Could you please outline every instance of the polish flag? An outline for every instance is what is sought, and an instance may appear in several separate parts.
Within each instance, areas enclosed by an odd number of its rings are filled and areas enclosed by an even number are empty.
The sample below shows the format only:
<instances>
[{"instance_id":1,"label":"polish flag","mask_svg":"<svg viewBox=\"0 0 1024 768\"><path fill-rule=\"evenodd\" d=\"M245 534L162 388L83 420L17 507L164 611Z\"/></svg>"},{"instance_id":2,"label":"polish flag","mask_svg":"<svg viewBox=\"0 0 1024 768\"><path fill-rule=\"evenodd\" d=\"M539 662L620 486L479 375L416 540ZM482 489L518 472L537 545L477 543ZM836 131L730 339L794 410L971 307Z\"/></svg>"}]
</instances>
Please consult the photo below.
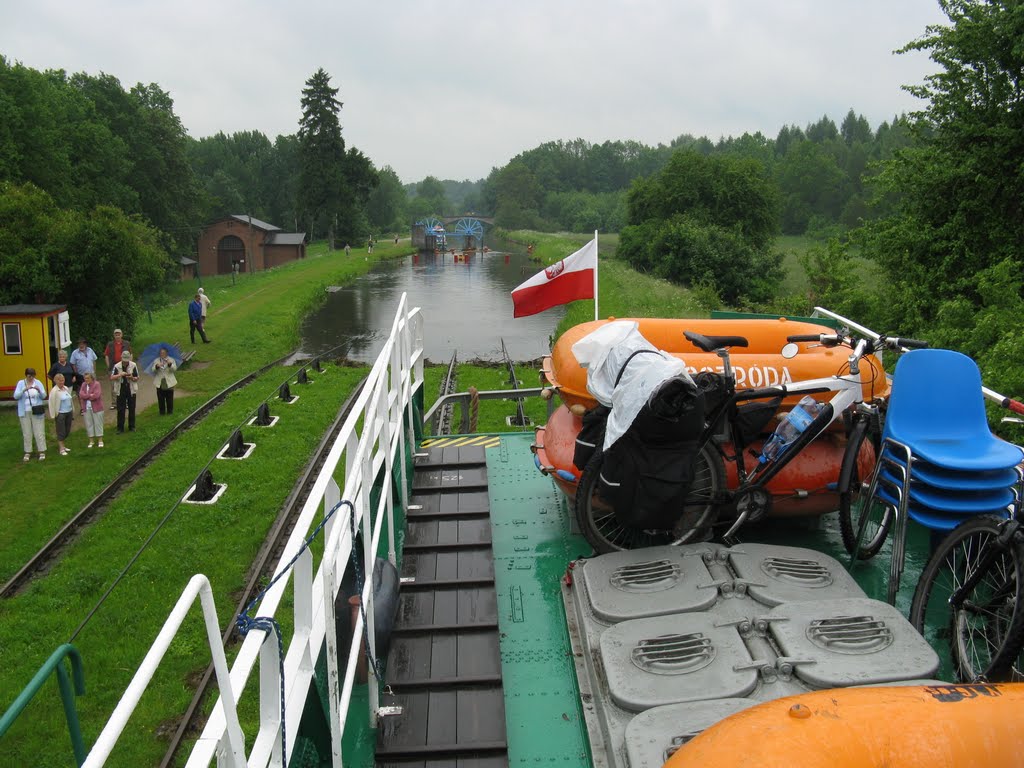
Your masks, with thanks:
<instances>
[{"instance_id":1,"label":"polish flag","mask_svg":"<svg viewBox=\"0 0 1024 768\"><path fill-rule=\"evenodd\" d=\"M553 307L577 300L594 298L596 293L597 257L597 237L582 248L564 259L548 267L520 285L511 293L514 306L514 317L518 318L535 314Z\"/></svg>"}]
</instances>

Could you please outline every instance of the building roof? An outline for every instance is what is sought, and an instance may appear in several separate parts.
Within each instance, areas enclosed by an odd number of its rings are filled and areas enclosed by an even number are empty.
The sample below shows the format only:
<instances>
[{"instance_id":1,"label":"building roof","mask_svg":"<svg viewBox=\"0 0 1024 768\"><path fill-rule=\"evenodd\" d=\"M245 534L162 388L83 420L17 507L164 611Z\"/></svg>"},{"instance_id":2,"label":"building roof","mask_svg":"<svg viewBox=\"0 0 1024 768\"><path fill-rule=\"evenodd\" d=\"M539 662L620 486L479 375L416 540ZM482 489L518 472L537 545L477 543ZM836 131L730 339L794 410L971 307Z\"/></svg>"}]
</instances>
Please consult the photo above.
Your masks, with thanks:
<instances>
[{"instance_id":1,"label":"building roof","mask_svg":"<svg viewBox=\"0 0 1024 768\"><path fill-rule=\"evenodd\" d=\"M19 315L38 315L49 314L66 310L66 305L54 304L16 304L0 306L0 315L8 316Z\"/></svg>"},{"instance_id":2,"label":"building roof","mask_svg":"<svg viewBox=\"0 0 1024 768\"><path fill-rule=\"evenodd\" d=\"M264 241L264 245L298 245L303 243L305 238L305 233L292 233L276 232L268 235Z\"/></svg>"},{"instance_id":3,"label":"building roof","mask_svg":"<svg viewBox=\"0 0 1024 768\"><path fill-rule=\"evenodd\" d=\"M269 232L278 232L282 230L278 227L245 214L238 214L228 217L240 221L248 226L251 220L251 224L254 228Z\"/></svg>"}]
</instances>

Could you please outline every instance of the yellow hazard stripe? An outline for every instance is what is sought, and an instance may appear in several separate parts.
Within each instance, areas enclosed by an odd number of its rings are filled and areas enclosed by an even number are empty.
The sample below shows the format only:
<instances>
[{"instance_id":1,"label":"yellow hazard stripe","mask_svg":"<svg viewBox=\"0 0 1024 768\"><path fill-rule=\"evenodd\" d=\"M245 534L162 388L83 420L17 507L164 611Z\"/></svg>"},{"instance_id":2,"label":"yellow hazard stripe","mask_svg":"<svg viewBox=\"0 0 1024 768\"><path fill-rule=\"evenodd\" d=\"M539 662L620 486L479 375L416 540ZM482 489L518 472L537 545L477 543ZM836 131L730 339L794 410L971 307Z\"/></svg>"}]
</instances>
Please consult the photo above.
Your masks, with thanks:
<instances>
[{"instance_id":1,"label":"yellow hazard stripe","mask_svg":"<svg viewBox=\"0 0 1024 768\"><path fill-rule=\"evenodd\" d=\"M454 447L467 446L497 447L500 443L500 436L494 435L479 435L477 436L469 436L450 438L431 438L425 439L419 444L424 448Z\"/></svg>"}]
</instances>

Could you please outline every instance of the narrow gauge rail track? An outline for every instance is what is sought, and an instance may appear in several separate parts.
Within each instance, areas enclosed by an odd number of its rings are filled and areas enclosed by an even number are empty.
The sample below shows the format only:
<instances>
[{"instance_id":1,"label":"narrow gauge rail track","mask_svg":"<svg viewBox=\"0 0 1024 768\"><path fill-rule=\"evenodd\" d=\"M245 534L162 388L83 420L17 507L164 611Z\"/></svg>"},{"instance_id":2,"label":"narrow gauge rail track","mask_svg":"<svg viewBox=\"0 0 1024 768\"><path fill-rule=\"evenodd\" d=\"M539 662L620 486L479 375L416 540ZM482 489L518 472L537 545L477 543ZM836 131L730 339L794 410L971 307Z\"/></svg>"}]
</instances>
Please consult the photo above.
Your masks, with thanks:
<instances>
[{"instance_id":1,"label":"narrow gauge rail track","mask_svg":"<svg viewBox=\"0 0 1024 768\"><path fill-rule=\"evenodd\" d=\"M236 633L235 627L238 617L259 591L262 578L271 575L278 565L285 545L294 528L295 522L305 503L335 439L341 430L366 382L365 377L356 387L339 411L338 415L315 450L312 458L283 505L249 572L247 582L222 639L226 645ZM182 744L193 730L192 725L200 714L203 702L213 679L214 670L212 662L206 669L196 688L196 692L173 735L167 750L160 764L160 768L166 768L174 763L174 759Z\"/></svg>"},{"instance_id":2,"label":"narrow gauge rail track","mask_svg":"<svg viewBox=\"0 0 1024 768\"><path fill-rule=\"evenodd\" d=\"M245 386L274 367L280 365L295 353L290 353L248 374L218 393L171 429L95 496L68 522L0 588L0 598L9 598L14 596L35 577L46 573L67 547L88 524L101 515L104 509L116 496L178 436L202 420L231 393Z\"/></svg>"},{"instance_id":3,"label":"narrow gauge rail track","mask_svg":"<svg viewBox=\"0 0 1024 768\"><path fill-rule=\"evenodd\" d=\"M454 352L446 373L439 386L439 398L454 393L457 385L457 352ZM437 435L446 435L451 434L454 404L450 403L446 403L442 408L440 412L437 431Z\"/></svg>"}]
</instances>

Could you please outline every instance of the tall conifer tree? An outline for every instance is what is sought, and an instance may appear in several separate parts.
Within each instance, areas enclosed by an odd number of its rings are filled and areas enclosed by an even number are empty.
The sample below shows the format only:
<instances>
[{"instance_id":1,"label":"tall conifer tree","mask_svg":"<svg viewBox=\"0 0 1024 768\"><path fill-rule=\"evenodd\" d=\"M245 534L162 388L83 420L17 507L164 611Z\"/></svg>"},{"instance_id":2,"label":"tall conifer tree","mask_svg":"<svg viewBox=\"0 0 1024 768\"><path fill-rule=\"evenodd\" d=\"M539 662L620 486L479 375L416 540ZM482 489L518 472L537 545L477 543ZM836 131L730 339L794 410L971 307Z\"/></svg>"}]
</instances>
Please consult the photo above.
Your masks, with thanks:
<instances>
[{"instance_id":1,"label":"tall conifer tree","mask_svg":"<svg viewBox=\"0 0 1024 768\"><path fill-rule=\"evenodd\" d=\"M320 68L306 81L301 100L302 112L298 134L300 159L300 173L298 197L302 217L309 222L311 238L317 221L326 221L329 247L334 250L335 218L343 201L345 149L338 115L343 104L336 97L339 89L331 87L329 74Z\"/></svg>"}]
</instances>

